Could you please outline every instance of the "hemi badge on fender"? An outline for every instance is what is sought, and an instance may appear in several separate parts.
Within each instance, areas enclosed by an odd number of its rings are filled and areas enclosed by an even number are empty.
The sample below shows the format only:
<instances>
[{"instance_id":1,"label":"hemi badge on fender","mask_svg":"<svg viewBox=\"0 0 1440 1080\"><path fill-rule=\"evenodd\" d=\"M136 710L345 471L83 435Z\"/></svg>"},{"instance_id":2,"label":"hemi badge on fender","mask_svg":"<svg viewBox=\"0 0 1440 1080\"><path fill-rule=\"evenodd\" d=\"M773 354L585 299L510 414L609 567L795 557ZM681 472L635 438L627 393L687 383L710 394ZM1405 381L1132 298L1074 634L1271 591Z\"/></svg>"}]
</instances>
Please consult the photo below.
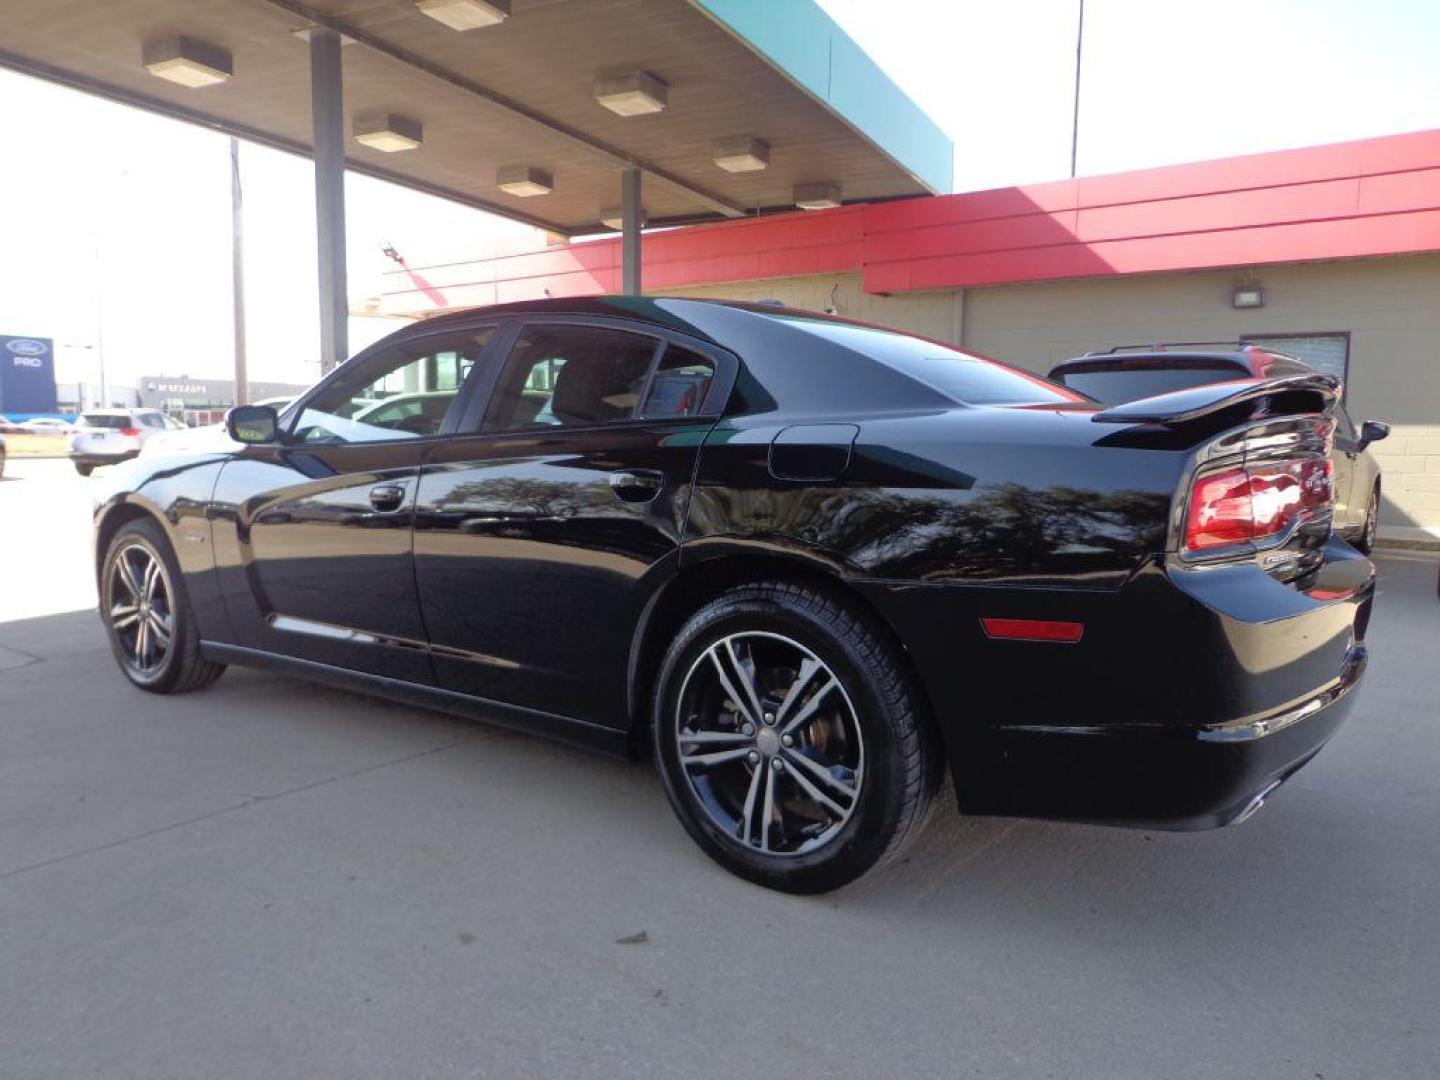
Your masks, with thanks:
<instances>
[{"instance_id":1,"label":"hemi badge on fender","mask_svg":"<svg viewBox=\"0 0 1440 1080\"><path fill-rule=\"evenodd\" d=\"M1057 643L1076 643L1081 639L1084 629L1083 623L1058 621L1005 618L981 618L981 623L986 635L993 639L999 639Z\"/></svg>"}]
</instances>

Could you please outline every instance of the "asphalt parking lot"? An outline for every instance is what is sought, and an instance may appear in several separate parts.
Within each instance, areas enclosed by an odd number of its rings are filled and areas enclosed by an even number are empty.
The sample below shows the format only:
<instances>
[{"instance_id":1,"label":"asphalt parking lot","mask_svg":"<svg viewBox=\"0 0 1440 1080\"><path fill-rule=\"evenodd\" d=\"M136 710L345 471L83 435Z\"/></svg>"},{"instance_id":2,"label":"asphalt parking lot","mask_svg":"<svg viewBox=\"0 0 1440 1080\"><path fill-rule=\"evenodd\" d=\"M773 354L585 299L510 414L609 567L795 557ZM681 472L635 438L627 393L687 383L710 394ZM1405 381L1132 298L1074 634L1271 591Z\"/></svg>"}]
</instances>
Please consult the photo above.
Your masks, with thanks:
<instances>
[{"instance_id":1,"label":"asphalt parking lot","mask_svg":"<svg viewBox=\"0 0 1440 1080\"><path fill-rule=\"evenodd\" d=\"M1384 557L1370 673L1348 727L1246 826L1200 834L1171 834L997 819L962 819L944 804L905 862L834 895L809 899L775 895L732 878L703 858L673 819L652 769L305 683L234 669L205 694L159 699L131 689L113 668L96 615L87 566L88 486L64 462L12 460L0 488L0 1077L29 1078L680 1077L684 1076L1431 1078L1440 1073L1440 619L1433 557Z\"/></svg>"}]
</instances>

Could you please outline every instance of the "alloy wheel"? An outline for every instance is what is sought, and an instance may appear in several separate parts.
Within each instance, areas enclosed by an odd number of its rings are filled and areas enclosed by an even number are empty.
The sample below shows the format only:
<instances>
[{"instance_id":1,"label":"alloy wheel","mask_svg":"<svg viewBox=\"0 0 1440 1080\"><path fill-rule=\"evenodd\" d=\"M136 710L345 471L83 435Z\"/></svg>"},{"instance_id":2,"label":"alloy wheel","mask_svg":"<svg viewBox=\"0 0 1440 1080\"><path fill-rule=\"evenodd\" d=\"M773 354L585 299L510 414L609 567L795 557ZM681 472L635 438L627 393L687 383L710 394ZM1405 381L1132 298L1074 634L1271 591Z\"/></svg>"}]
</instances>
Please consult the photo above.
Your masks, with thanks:
<instances>
[{"instance_id":1,"label":"alloy wheel","mask_svg":"<svg viewBox=\"0 0 1440 1080\"><path fill-rule=\"evenodd\" d=\"M124 661L133 674L143 679L151 678L161 670L171 649L174 631L173 602L168 573L161 559L148 547L139 543L132 543L120 549L112 562L105 597L107 617L119 643Z\"/></svg>"},{"instance_id":2,"label":"alloy wheel","mask_svg":"<svg viewBox=\"0 0 1440 1080\"><path fill-rule=\"evenodd\" d=\"M833 839L855 812L863 781L864 745L855 709L840 679L814 652L789 637L769 632L742 632L723 637L704 650L687 671L678 699L674 728L679 760L692 794L714 824L745 848L771 856L794 856L813 851Z\"/></svg>"}]
</instances>

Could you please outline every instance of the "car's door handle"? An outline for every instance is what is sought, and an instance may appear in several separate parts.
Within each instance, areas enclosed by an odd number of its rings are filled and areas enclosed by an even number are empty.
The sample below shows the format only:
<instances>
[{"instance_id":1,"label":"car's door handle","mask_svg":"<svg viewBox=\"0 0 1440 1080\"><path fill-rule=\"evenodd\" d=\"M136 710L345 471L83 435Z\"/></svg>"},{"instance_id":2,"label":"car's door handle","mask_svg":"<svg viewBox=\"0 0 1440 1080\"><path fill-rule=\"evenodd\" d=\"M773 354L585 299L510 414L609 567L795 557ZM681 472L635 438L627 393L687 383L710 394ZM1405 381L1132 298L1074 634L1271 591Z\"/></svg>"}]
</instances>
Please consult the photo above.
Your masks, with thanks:
<instances>
[{"instance_id":1,"label":"car's door handle","mask_svg":"<svg viewBox=\"0 0 1440 1080\"><path fill-rule=\"evenodd\" d=\"M644 470L614 472L609 479L609 483L616 496L623 501L632 502L645 502L654 499L663 486L665 476L661 473Z\"/></svg>"},{"instance_id":2,"label":"car's door handle","mask_svg":"<svg viewBox=\"0 0 1440 1080\"><path fill-rule=\"evenodd\" d=\"M389 513L399 509L405 500L406 494L406 486L389 482L373 487L369 493L369 500L371 505L376 511Z\"/></svg>"}]
</instances>

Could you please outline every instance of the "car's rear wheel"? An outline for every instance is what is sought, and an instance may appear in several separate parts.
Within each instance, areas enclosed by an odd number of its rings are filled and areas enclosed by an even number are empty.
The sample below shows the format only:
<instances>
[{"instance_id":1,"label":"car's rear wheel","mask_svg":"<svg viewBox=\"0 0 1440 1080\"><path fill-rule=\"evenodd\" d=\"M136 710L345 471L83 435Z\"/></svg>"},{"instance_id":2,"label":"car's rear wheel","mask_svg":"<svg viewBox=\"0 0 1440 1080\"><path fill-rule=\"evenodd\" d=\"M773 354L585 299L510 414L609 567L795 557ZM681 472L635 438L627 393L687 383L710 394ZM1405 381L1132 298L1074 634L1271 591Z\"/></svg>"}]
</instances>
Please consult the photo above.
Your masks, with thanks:
<instances>
[{"instance_id":1,"label":"car's rear wheel","mask_svg":"<svg viewBox=\"0 0 1440 1080\"><path fill-rule=\"evenodd\" d=\"M1360 536L1354 545L1363 553L1368 554L1372 551L1378 531L1378 521L1380 510L1380 489L1378 483L1372 490L1366 512Z\"/></svg>"},{"instance_id":2,"label":"car's rear wheel","mask_svg":"<svg viewBox=\"0 0 1440 1080\"><path fill-rule=\"evenodd\" d=\"M737 588L707 605L688 620L666 655L656 690L653 721L655 752L670 801L685 828L707 854L734 873L766 886L797 893L821 892L844 885L897 854L919 826L939 784L942 768L937 742L923 719L916 690L893 646L865 618L828 593L798 584L768 583Z\"/></svg>"},{"instance_id":3,"label":"car's rear wheel","mask_svg":"<svg viewBox=\"0 0 1440 1080\"><path fill-rule=\"evenodd\" d=\"M100 577L100 609L118 665L129 680L142 689L157 693L181 693L203 688L214 682L226 668L201 657L197 632L182 578L167 540L158 524L147 519L138 519L121 526L110 543Z\"/></svg>"},{"instance_id":4,"label":"car's rear wheel","mask_svg":"<svg viewBox=\"0 0 1440 1080\"><path fill-rule=\"evenodd\" d=\"M93 473L94 466L90 464L78 463L77 461L75 468L78 474L83 477L88 477Z\"/></svg>"}]
</instances>

